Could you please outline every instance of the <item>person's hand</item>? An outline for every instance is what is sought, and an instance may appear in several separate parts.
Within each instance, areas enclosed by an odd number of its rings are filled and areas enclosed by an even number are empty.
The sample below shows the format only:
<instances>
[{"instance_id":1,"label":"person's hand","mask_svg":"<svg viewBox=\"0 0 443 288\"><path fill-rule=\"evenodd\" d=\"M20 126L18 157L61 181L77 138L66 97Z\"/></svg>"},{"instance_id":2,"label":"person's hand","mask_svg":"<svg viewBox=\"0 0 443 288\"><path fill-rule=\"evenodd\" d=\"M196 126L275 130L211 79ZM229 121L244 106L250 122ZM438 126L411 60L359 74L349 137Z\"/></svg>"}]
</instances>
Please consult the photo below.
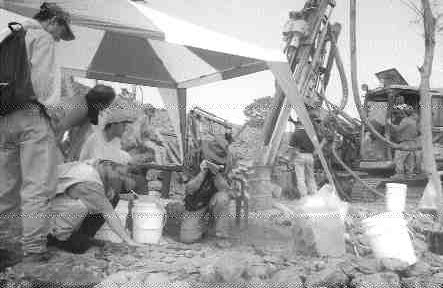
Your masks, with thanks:
<instances>
[{"instance_id":1,"label":"person's hand","mask_svg":"<svg viewBox=\"0 0 443 288\"><path fill-rule=\"evenodd\" d=\"M208 170L214 175L219 174L217 173L221 171L220 166L210 162L207 162Z\"/></svg>"},{"instance_id":2,"label":"person's hand","mask_svg":"<svg viewBox=\"0 0 443 288\"><path fill-rule=\"evenodd\" d=\"M203 171L208 170L209 168L209 164L207 160L203 160L200 165L200 170Z\"/></svg>"}]
</instances>

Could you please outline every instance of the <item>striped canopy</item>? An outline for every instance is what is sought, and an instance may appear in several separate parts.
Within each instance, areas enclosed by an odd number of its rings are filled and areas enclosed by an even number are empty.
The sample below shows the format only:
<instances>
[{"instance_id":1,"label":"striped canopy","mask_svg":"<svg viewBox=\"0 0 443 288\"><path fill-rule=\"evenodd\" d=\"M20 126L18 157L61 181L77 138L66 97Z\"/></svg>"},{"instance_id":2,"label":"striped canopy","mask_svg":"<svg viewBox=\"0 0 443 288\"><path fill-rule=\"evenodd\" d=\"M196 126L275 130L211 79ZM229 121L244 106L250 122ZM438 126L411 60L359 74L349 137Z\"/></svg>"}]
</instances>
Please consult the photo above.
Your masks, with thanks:
<instances>
[{"instance_id":1,"label":"striped canopy","mask_svg":"<svg viewBox=\"0 0 443 288\"><path fill-rule=\"evenodd\" d=\"M72 29L76 37L75 41L65 42L60 42L59 57L63 69L76 76L109 81L164 88L187 88L221 80L237 77L269 69L264 61L257 59L194 47L169 43L160 39L157 34L162 32L157 29L152 38L147 32L156 29L153 23L135 7L131 4L124 0L86 0L66 1L58 0L62 6L73 14L73 22ZM41 1L35 0L14 1L10 0L0 0L4 7L21 15L29 16L36 12ZM5 27L9 21L23 20L17 14L1 10L0 27ZM131 16L124 19L115 11L120 8ZM97 2L104 2L102 8L94 12ZM93 8L87 10L89 14L85 16L88 5ZM129 29L127 25L133 25L134 30ZM113 21L112 25L104 21ZM139 34L143 30L145 34Z\"/></svg>"},{"instance_id":2,"label":"striped canopy","mask_svg":"<svg viewBox=\"0 0 443 288\"><path fill-rule=\"evenodd\" d=\"M143 38L120 33L91 29L83 27L74 27L74 32L77 37L76 41L61 44L62 46L60 50L63 67L75 75L95 79L136 84L154 87L171 88L188 88L216 81L228 79L268 69L266 63L260 60L187 46L178 45L159 40Z\"/></svg>"}]
</instances>

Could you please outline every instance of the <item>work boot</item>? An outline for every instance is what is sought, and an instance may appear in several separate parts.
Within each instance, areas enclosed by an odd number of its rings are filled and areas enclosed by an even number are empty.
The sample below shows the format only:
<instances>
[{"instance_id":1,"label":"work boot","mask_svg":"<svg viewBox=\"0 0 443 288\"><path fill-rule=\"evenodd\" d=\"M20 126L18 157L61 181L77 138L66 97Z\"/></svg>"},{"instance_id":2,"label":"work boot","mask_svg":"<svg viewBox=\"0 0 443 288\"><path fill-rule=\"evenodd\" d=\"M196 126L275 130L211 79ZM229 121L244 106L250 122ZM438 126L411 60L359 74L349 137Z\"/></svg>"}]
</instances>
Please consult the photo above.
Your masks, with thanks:
<instances>
[{"instance_id":1,"label":"work boot","mask_svg":"<svg viewBox=\"0 0 443 288\"><path fill-rule=\"evenodd\" d=\"M15 252L3 249L0 249L0 272L3 272L6 268L11 267L17 264L22 261L22 256Z\"/></svg>"},{"instance_id":2,"label":"work boot","mask_svg":"<svg viewBox=\"0 0 443 288\"><path fill-rule=\"evenodd\" d=\"M88 241L90 242L91 246L102 247L104 247L106 244L106 242L102 240L97 239L88 237Z\"/></svg>"},{"instance_id":3,"label":"work boot","mask_svg":"<svg viewBox=\"0 0 443 288\"><path fill-rule=\"evenodd\" d=\"M37 253L29 253L24 256L23 257L21 262L26 264L35 263L45 263L49 261L53 256L53 253L46 251L47 252Z\"/></svg>"},{"instance_id":4,"label":"work boot","mask_svg":"<svg viewBox=\"0 0 443 288\"><path fill-rule=\"evenodd\" d=\"M59 240L54 236L50 234L48 236L48 246L52 246L71 253L76 254L82 254L86 252L87 250L93 246L89 240L89 237L88 237L79 233L71 235L71 237L66 240Z\"/></svg>"}]
</instances>

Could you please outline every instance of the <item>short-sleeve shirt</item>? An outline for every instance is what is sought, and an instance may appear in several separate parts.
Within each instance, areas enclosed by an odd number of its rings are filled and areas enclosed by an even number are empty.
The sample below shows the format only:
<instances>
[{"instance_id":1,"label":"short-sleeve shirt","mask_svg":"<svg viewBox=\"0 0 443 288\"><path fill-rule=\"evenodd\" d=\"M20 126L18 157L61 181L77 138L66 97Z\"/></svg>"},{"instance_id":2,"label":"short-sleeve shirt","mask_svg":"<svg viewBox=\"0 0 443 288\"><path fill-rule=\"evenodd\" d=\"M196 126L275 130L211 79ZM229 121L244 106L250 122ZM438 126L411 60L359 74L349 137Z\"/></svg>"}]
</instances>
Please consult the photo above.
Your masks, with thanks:
<instances>
[{"instance_id":1,"label":"short-sleeve shirt","mask_svg":"<svg viewBox=\"0 0 443 288\"><path fill-rule=\"evenodd\" d=\"M58 166L58 177L57 194L66 193L75 199L80 199L87 208L89 213L93 214L100 213L107 213L113 210L110 200L107 198L102 180L99 173L92 164L85 162L70 162Z\"/></svg>"},{"instance_id":2,"label":"short-sleeve shirt","mask_svg":"<svg viewBox=\"0 0 443 288\"><path fill-rule=\"evenodd\" d=\"M75 199L80 199L87 208L90 214L106 214L110 213L114 210L109 199L106 197L105 192L103 185L97 183L91 182L84 182L73 185L65 192L70 196Z\"/></svg>"}]
</instances>

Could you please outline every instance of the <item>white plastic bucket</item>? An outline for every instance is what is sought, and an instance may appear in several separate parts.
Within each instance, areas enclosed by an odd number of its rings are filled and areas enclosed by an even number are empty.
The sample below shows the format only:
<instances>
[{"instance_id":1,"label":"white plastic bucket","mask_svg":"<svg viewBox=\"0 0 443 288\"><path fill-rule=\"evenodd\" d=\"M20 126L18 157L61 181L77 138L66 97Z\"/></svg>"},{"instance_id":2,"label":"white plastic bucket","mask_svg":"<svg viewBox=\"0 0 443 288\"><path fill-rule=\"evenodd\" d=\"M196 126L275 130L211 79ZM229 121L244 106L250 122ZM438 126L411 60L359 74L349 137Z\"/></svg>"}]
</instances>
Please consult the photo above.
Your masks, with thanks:
<instances>
[{"instance_id":1,"label":"white plastic bucket","mask_svg":"<svg viewBox=\"0 0 443 288\"><path fill-rule=\"evenodd\" d=\"M398 183L387 183L386 186L385 198L386 204L386 210L389 212L403 212L405 208L406 202L407 185Z\"/></svg>"},{"instance_id":2,"label":"white plastic bucket","mask_svg":"<svg viewBox=\"0 0 443 288\"><path fill-rule=\"evenodd\" d=\"M417 262L417 259L415 253L408 231L407 224L402 215L395 213L383 213L366 219L361 222L366 236L369 240L370 245L376 258L392 258L401 260L411 265Z\"/></svg>"},{"instance_id":3,"label":"white plastic bucket","mask_svg":"<svg viewBox=\"0 0 443 288\"><path fill-rule=\"evenodd\" d=\"M162 235L165 219L165 211L157 202L153 202L135 201L132 213L133 221L133 236L135 241L139 243L148 244L158 244Z\"/></svg>"},{"instance_id":4,"label":"white plastic bucket","mask_svg":"<svg viewBox=\"0 0 443 288\"><path fill-rule=\"evenodd\" d=\"M105 223L102 227L97 233L95 237L96 238L102 240L109 241L115 243L122 243L123 241L118 235L113 232L109 226ZM116 205L115 211L121 221L123 226L125 226L127 216L129 212L128 207L128 201L124 200L120 200L117 206Z\"/></svg>"}]
</instances>

